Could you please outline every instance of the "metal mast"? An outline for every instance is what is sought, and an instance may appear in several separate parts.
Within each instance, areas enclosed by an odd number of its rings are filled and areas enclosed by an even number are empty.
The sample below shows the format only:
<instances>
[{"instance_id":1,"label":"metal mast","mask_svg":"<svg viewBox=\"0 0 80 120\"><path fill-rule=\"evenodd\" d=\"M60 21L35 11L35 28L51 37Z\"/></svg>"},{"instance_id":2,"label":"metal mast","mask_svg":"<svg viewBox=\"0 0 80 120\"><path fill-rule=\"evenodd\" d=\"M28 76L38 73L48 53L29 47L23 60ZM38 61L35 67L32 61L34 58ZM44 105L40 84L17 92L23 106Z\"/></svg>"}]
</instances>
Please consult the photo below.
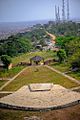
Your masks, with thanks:
<instances>
[{"instance_id":1,"label":"metal mast","mask_svg":"<svg viewBox=\"0 0 80 120\"><path fill-rule=\"evenodd\" d=\"M67 21L69 21L69 0L67 0Z\"/></svg>"},{"instance_id":2,"label":"metal mast","mask_svg":"<svg viewBox=\"0 0 80 120\"><path fill-rule=\"evenodd\" d=\"M60 17L59 6L57 8L55 5L55 16L56 20L55 18L57 24L58 23L60 22Z\"/></svg>"},{"instance_id":3,"label":"metal mast","mask_svg":"<svg viewBox=\"0 0 80 120\"><path fill-rule=\"evenodd\" d=\"M55 4L55 17L56 23L58 21L57 10L57 8Z\"/></svg>"},{"instance_id":4,"label":"metal mast","mask_svg":"<svg viewBox=\"0 0 80 120\"><path fill-rule=\"evenodd\" d=\"M65 22L65 4L64 0L62 0L62 21Z\"/></svg>"},{"instance_id":5,"label":"metal mast","mask_svg":"<svg viewBox=\"0 0 80 120\"><path fill-rule=\"evenodd\" d=\"M59 5L58 8L58 22L60 22L60 16Z\"/></svg>"}]
</instances>

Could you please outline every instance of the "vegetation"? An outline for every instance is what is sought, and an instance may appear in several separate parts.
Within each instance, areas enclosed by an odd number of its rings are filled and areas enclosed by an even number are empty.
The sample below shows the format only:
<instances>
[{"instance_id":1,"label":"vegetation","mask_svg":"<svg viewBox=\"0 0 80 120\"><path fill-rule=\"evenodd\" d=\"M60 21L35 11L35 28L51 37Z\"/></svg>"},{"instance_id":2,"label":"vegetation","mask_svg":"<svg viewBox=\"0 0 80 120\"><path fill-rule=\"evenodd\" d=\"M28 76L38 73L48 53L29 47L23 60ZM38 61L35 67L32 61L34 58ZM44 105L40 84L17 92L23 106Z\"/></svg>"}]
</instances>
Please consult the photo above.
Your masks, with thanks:
<instances>
[{"instance_id":1,"label":"vegetation","mask_svg":"<svg viewBox=\"0 0 80 120\"><path fill-rule=\"evenodd\" d=\"M1 71L0 72L0 78L5 78L3 79L10 78L11 78L23 69L25 66L17 66L15 65L21 62L28 62L29 63L30 62L30 58L31 58L37 55L44 57L44 60L50 59L56 56L56 53L52 51L44 51L42 52L37 52L29 53L25 53L16 57L12 58L12 62L15 67L11 67L13 68L7 71L8 70L4 69Z\"/></svg>"},{"instance_id":2,"label":"vegetation","mask_svg":"<svg viewBox=\"0 0 80 120\"><path fill-rule=\"evenodd\" d=\"M10 78L14 77L14 75L15 75L19 72L25 67L21 66L17 66L15 67L14 67L11 69L7 71L6 69L5 69L1 71L0 72L0 78L5 78L3 79Z\"/></svg>"},{"instance_id":3,"label":"vegetation","mask_svg":"<svg viewBox=\"0 0 80 120\"><path fill-rule=\"evenodd\" d=\"M16 64L23 61L24 62L30 62L30 58L31 58L38 55L39 56L44 57L44 61L45 60L53 58L52 59L56 56L56 53L52 51L38 51L40 52L36 52L26 53L16 57L12 58L12 63L15 64Z\"/></svg>"},{"instance_id":4,"label":"vegetation","mask_svg":"<svg viewBox=\"0 0 80 120\"><path fill-rule=\"evenodd\" d=\"M2 63L3 61L4 67L8 69L8 67L11 63L12 61L10 56L6 55L2 55L1 58Z\"/></svg>"},{"instance_id":5,"label":"vegetation","mask_svg":"<svg viewBox=\"0 0 80 120\"><path fill-rule=\"evenodd\" d=\"M57 41L56 45L60 47L60 48L65 50L66 52L67 57L65 63L56 63L52 65L50 65L57 69L63 72L65 72L75 78L79 80L80 80L80 73L79 75L80 71L80 37L75 36L74 38L74 36L70 37L69 36L67 37L63 36L59 36L56 40Z\"/></svg>"},{"instance_id":6,"label":"vegetation","mask_svg":"<svg viewBox=\"0 0 80 120\"><path fill-rule=\"evenodd\" d=\"M70 88L78 86L79 85L71 81L67 78L55 72L54 72L51 70L45 67L41 66L36 66L34 67L30 67L28 68L22 73L13 81L2 90L6 91L4 90L10 91L14 91L25 85L32 83L50 83L59 84L67 88Z\"/></svg>"},{"instance_id":7,"label":"vegetation","mask_svg":"<svg viewBox=\"0 0 80 120\"><path fill-rule=\"evenodd\" d=\"M67 56L66 57L66 52L62 49L60 49L57 53L58 59L59 57L59 61L60 63L64 62Z\"/></svg>"},{"instance_id":8,"label":"vegetation","mask_svg":"<svg viewBox=\"0 0 80 120\"><path fill-rule=\"evenodd\" d=\"M79 32L80 27L80 23L72 22L67 22L65 23L61 23L57 24L53 23L46 26L47 31L58 36L60 35L69 36L80 36L80 30ZM49 28L49 26L50 26L50 27Z\"/></svg>"},{"instance_id":9,"label":"vegetation","mask_svg":"<svg viewBox=\"0 0 80 120\"><path fill-rule=\"evenodd\" d=\"M23 37L18 37L17 35L15 36L10 36L7 40L3 40L0 44L0 56L3 55L7 55L13 57L13 56L17 56L19 54L29 52L31 49L31 44L29 40Z\"/></svg>"},{"instance_id":10,"label":"vegetation","mask_svg":"<svg viewBox=\"0 0 80 120\"><path fill-rule=\"evenodd\" d=\"M27 117L31 116L29 117L34 116L38 116L44 120L80 120L80 105L76 105L76 106L65 108L67 109L61 109L57 110L47 111L41 112L43 111L37 112L30 111L32 112L26 111L14 110L4 109L0 109L0 120L25 120L23 119ZM66 119L65 117L66 115Z\"/></svg>"},{"instance_id":11,"label":"vegetation","mask_svg":"<svg viewBox=\"0 0 80 120\"><path fill-rule=\"evenodd\" d=\"M6 80L0 80L0 87L6 83L8 81Z\"/></svg>"}]
</instances>

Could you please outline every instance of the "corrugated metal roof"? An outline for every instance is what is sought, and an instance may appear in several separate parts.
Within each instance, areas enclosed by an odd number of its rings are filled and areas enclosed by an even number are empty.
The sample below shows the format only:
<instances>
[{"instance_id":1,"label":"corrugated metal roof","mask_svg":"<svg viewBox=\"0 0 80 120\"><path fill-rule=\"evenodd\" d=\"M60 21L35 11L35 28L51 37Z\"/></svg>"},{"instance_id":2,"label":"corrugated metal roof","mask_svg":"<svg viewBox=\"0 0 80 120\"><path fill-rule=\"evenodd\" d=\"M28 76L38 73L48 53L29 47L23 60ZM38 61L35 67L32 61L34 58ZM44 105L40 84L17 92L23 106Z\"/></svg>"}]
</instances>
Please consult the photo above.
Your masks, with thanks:
<instances>
[{"instance_id":1,"label":"corrugated metal roof","mask_svg":"<svg viewBox=\"0 0 80 120\"><path fill-rule=\"evenodd\" d=\"M43 60L44 58L39 56L35 56L30 59L31 60L32 60L36 62L39 61Z\"/></svg>"}]
</instances>

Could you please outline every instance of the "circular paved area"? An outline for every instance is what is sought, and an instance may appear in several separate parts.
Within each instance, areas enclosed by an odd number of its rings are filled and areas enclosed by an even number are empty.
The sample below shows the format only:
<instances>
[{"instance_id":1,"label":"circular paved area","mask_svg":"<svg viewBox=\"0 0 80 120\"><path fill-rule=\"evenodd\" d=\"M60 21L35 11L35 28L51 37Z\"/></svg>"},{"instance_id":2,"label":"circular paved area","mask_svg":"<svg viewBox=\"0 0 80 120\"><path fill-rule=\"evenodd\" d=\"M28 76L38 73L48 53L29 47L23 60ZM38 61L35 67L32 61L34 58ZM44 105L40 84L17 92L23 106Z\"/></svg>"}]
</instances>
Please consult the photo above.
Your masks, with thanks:
<instances>
[{"instance_id":1,"label":"circular paved area","mask_svg":"<svg viewBox=\"0 0 80 120\"><path fill-rule=\"evenodd\" d=\"M25 86L24 86L17 91L11 94L0 99L0 104L2 107L2 104L14 106L26 108L35 110L52 108L55 109L56 107L63 106L70 104L76 101L78 101L79 103L80 99L80 93L74 92L63 87L59 85L48 84L42 84L42 86L41 88L41 84L31 84L33 85ZM45 85L45 89L44 90L44 85Z\"/></svg>"}]
</instances>

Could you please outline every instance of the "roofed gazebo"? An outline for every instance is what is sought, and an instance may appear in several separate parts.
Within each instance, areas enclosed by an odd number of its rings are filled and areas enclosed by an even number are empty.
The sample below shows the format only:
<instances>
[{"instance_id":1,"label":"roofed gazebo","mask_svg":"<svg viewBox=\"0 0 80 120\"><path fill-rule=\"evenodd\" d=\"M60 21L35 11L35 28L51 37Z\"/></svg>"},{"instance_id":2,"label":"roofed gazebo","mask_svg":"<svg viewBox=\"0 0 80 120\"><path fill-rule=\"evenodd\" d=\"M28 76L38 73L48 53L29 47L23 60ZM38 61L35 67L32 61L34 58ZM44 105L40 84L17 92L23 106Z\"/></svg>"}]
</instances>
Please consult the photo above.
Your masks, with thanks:
<instances>
[{"instance_id":1,"label":"roofed gazebo","mask_svg":"<svg viewBox=\"0 0 80 120\"><path fill-rule=\"evenodd\" d=\"M31 58L30 59L30 64L32 65L33 62L37 65L42 61L44 65L44 58L40 56L35 56Z\"/></svg>"}]
</instances>

